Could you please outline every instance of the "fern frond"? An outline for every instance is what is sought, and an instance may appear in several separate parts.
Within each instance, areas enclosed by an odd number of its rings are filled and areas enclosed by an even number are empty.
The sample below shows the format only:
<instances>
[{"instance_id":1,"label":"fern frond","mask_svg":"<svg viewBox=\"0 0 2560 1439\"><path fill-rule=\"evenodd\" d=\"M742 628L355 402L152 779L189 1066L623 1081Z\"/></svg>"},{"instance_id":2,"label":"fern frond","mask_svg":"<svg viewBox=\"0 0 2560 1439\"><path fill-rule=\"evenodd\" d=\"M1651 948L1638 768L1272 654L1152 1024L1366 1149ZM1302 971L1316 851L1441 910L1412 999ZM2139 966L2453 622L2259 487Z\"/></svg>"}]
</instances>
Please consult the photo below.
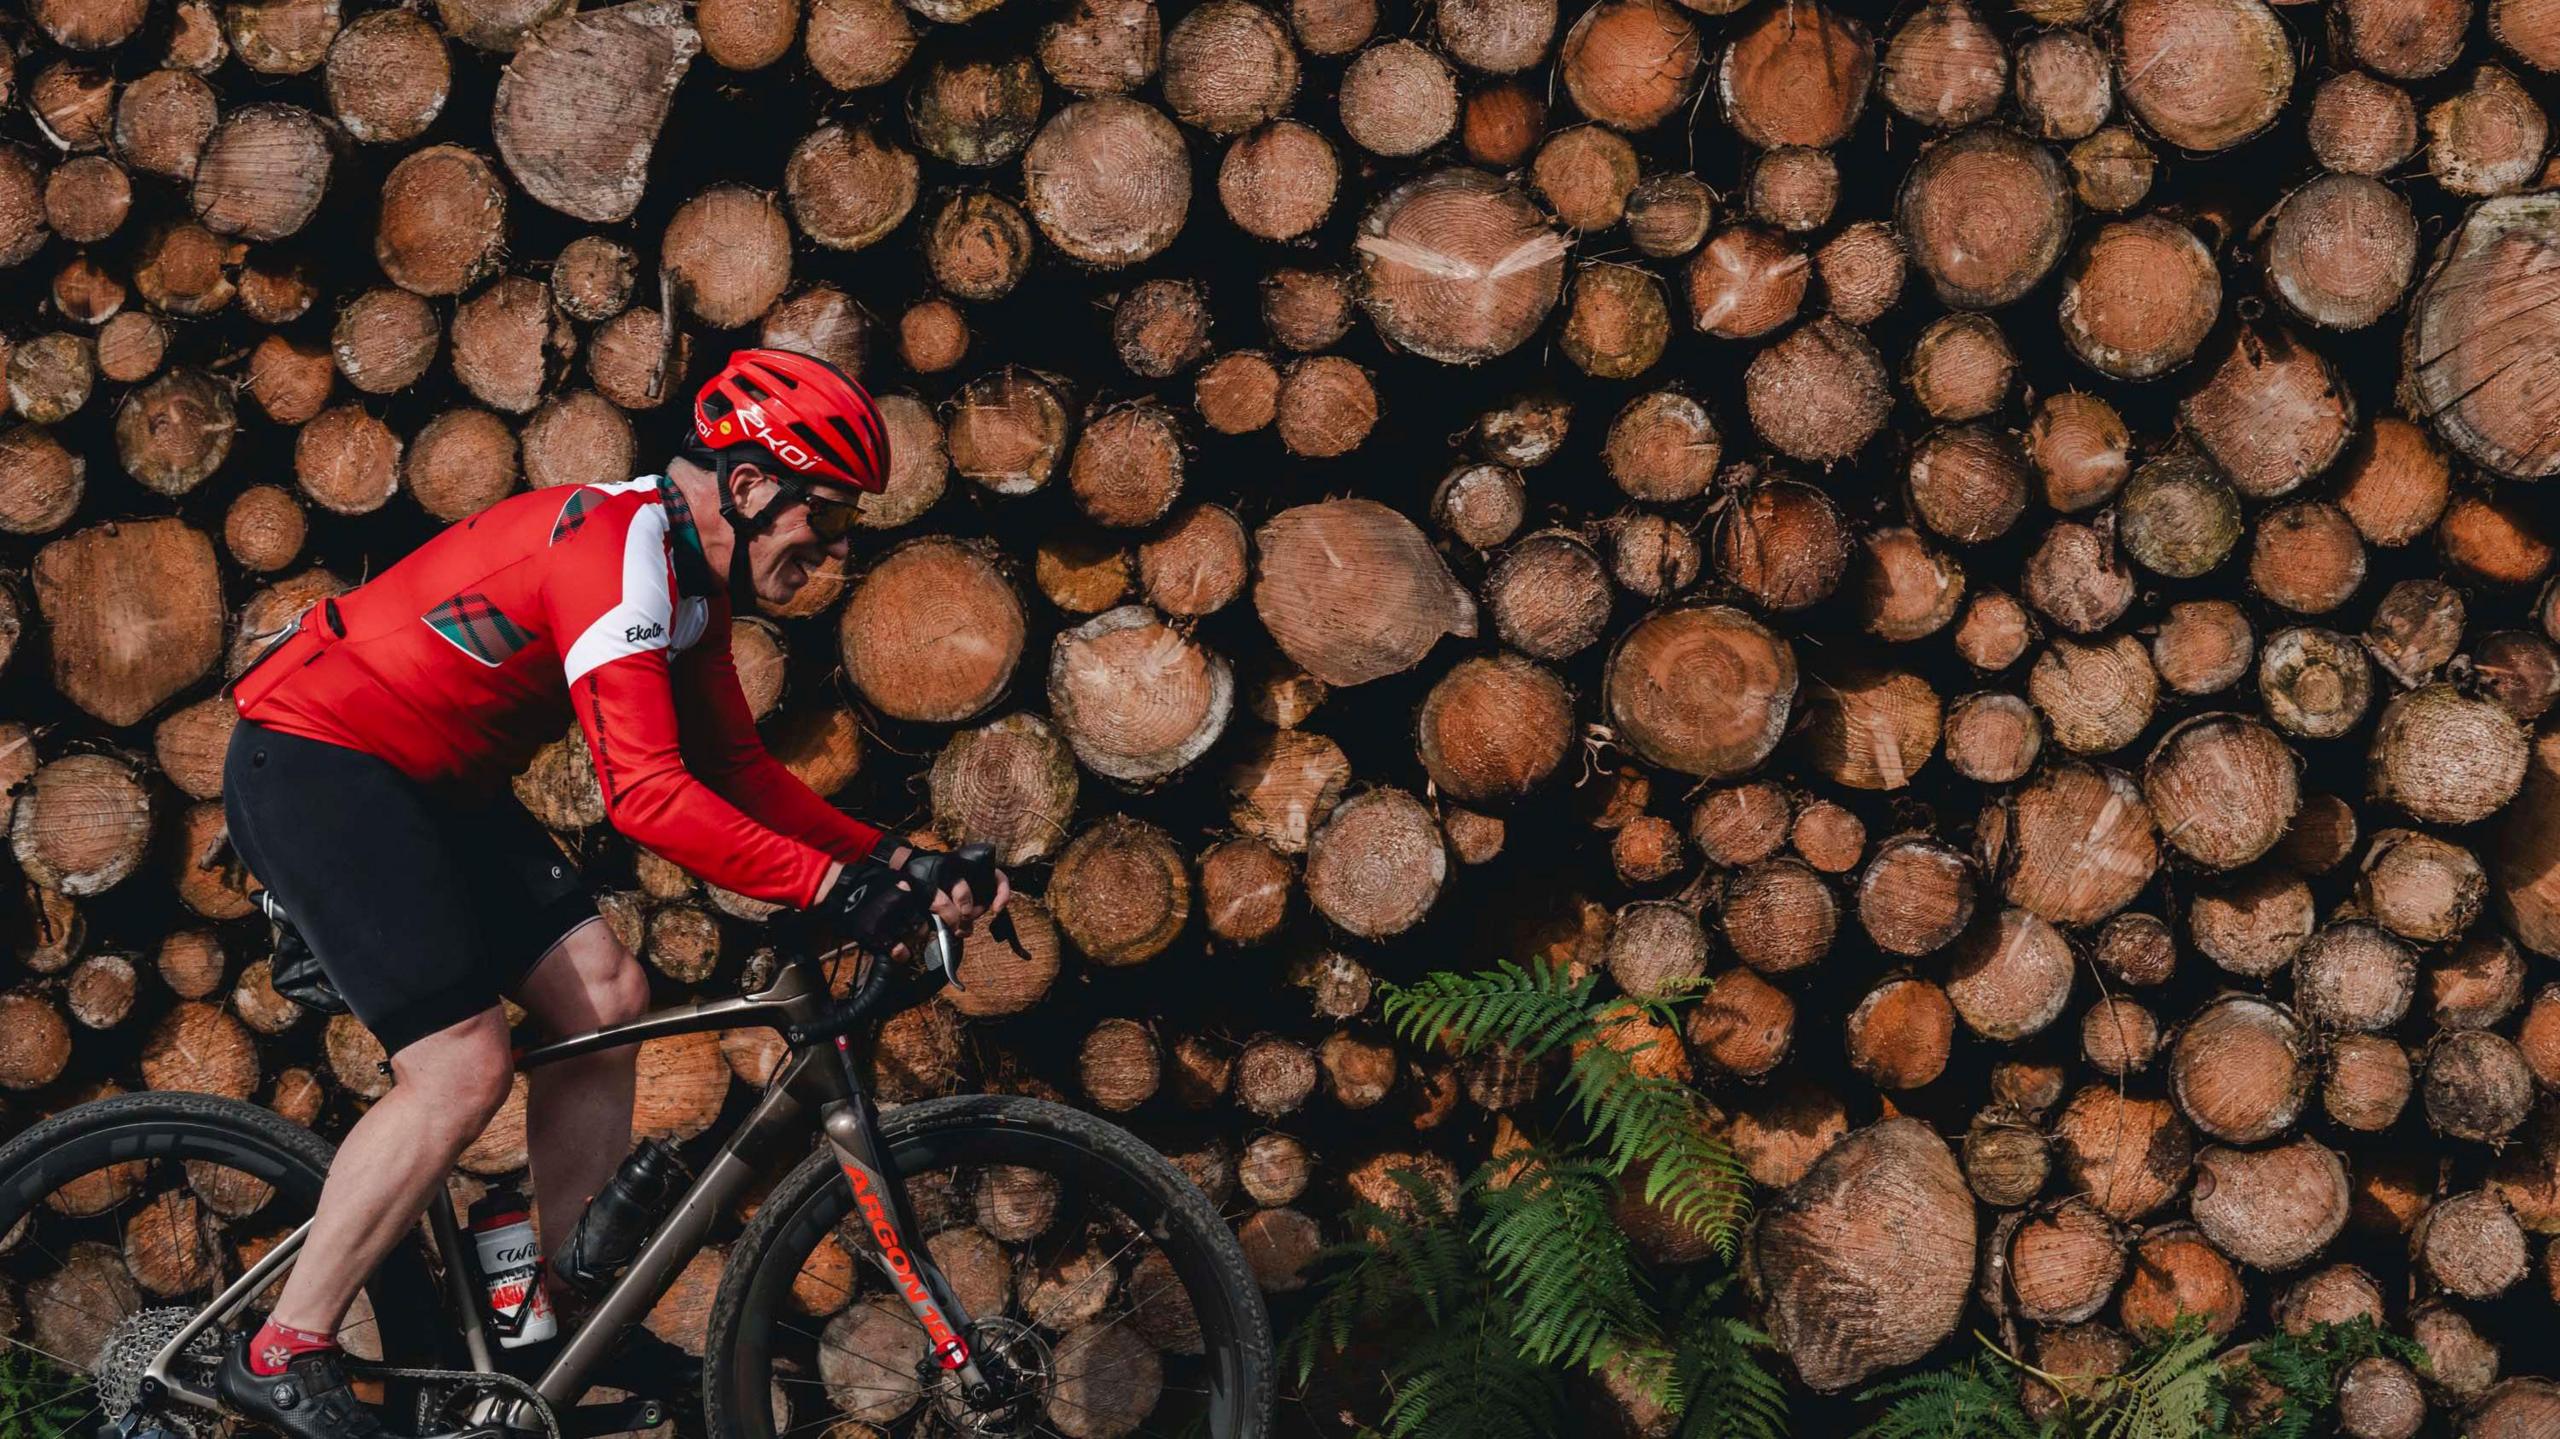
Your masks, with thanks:
<instances>
[{"instance_id":1,"label":"fern frond","mask_svg":"<svg viewBox=\"0 0 2560 1439\"><path fill-rule=\"evenodd\" d=\"M1629 1054L1593 1043L1576 1056L1564 1079L1570 1109L1589 1131L1616 1175L1643 1168L1643 1197L1677 1223L1703 1236L1729 1261L1750 1214L1748 1170L1730 1148L1711 1133L1699 1093L1677 1080L1637 1073Z\"/></svg>"},{"instance_id":2,"label":"fern frond","mask_svg":"<svg viewBox=\"0 0 2560 1439\"><path fill-rule=\"evenodd\" d=\"M1355 1205L1347 1217L1352 1232L1362 1238L1330 1246L1316 1257L1314 1284L1319 1296L1282 1344L1283 1357L1303 1384L1323 1355L1347 1350L1358 1328L1391 1322L1410 1308L1435 1328L1447 1313L1482 1295L1484 1278L1444 1196L1422 1178L1399 1170L1389 1176L1414 1198L1417 1220L1375 1205Z\"/></svg>"},{"instance_id":3,"label":"fern frond","mask_svg":"<svg viewBox=\"0 0 2560 1439\"><path fill-rule=\"evenodd\" d=\"M1789 1429L1789 1403L1784 1381L1762 1359L1775 1348L1767 1335L1732 1316L1711 1312L1732 1284L1729 1275L1706 1287L1684 1316L1677 1372L1684 1410L1679 1439L1785 1439Z\"/></svg>"},{"instance_id":4,"label":"fern frond","mask_svg":"<svg viewBox=\"0 0 2560 1439\"><path fill-rule=\"evenodd\" d=\"M1445 1354L1433 1349L1412 1355L1389 1376L1390 1403L1378 1426L1387 1439L1433 1439L1463 1434L1471 1439L1545 1439L1565 1431L1568 1396L1561 1372L1526 1359L1507 1345L1497 1343L1478 1348L1461 1348Z\"/></svg>"},{"instance_id":5,"label":"fern frond","mask_svg":"<svg viewBox=\"0 0 2560 1439\"><path fill-rule=\"evenodd\" d=\"M1591 1370L1610 1359L1661 1350L1657 1323L1626 1236L1610 1214L1611 1176L1603 1166L1548 1153L1507 1187L1478 1195L1481 1215L1470 1234L1490 1278L1515 1310L1514 1336L1524 1355L1538 1362Z\"/></svg>"},{"instance_id":6,"label":"fern frond","mask_svg":"<svg viewBox=\"0 0 2560 1439\"><path fill-rule=\"evenodd\" d=\"M2310 1439L2320 1418L2336 1407L2338 1386L2348 1368L2366 1358L2387 1355L2409 1363L2423 1359L2423 1351L2408 1340L2378 1328L2369 1318L2360 1316L2343 1324L2314 1323L2306 1334L2298 1336L2280 1332L2250 1346L2248 1357L2252 1368L2283 1392L2279 1413L2260 1431L2269 1439Z\"/></svg>"},{"instance_id":7,"label":"fern frond","mask_svg":"<svg viewBox=\"0 0 2560 1439\"><path fill-rule=\"evenodd\" d=\"M2193 1316L2183 1316L2177 1327L2142 1355L2107 1390L2104 1404L2089 1428L2090 1439L2206 1439L2220 1432L2229 1408L2214 1336Z\"/></svg>"},{"instance_id":8,"label":"fern frond","mask_svg":"<svg viewBox=\"0 0 2560 1439\"><path fill-rule=\"evenodd\" d=\"M1471 975L1437 972L1410 986L1384 984L1382 1011L1394 1033L1411 1043L1427 1044L1444 1038L1466 1054L1500 1043L1533 1060L1590 1032L1592 1025L1590 1011L1600 977L1596 972L1577 981L1565 965L1540 962L1527 968L1505 959L1494 968Z\"/></svg>"},{"instance_id":9,"label":"fern frond","mask_svg":"<svg viewBox=\"0 0 2560 1439\"><path fill-rule=\"evenodd\" d=\"M1908 1376L1862 1391L1859 1402L1887 1401L1886 1410L1853 1439L2060 1439L2055 1426L2038 1424L2027 1416L2018 1399L2015 1380L2003 1370L1986 1372L1981 1355L1953 1367Z\"/></svg>"}]
</instances>

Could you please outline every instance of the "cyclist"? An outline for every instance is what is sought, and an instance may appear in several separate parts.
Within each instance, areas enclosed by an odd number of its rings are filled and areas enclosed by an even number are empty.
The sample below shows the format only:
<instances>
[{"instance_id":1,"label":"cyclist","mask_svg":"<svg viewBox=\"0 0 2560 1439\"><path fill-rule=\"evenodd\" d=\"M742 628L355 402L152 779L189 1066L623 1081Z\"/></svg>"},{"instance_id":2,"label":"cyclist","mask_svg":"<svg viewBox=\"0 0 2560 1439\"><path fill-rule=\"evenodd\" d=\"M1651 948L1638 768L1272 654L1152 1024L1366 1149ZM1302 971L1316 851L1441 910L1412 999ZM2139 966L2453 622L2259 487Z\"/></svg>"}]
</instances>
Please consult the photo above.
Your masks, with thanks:
<instances>
[{"instance_id":1,"label":"cyclist","mask_svg":"<svg viewBox=\"0 0 2560 1439\"><path fill-rule=\"evenodd\" d=\"M417 1220L456 1159L508 1097L512 1075L503 994L556 1034L634 1019L649 1003L646 975L600 918L572 865L509 793L508 779L575 717L613 826L701 878L752 898L823 912L863 933L888 933L932 910L959 929L1004 904L1010 891L920 894L901 877L908 847L831 807L762 749L730 655L731 614L793 598L824 559L845 554L861 494L884 488L889 439L869 395L833 365L784 350L739 350L700 391L683 445L662 476L516 495L454 525L364 585L306 610L234 688L240 718L226 755L225 802L233 845L301 930L334 985L386 1048L395 1084L347 1133L317 1205L310 1235L264 1325L227 1354L220 1386L228 1403L297 1439L380 1434L379 1420L346 1390L334 1336L363 1280ZM525 1122L544 1254L554 1255L623 1156L632 1122L636 1049L623 1046L532 1074ZM663 1351L613 1369L684 1382Z\"/></svg>"}]
</instances>

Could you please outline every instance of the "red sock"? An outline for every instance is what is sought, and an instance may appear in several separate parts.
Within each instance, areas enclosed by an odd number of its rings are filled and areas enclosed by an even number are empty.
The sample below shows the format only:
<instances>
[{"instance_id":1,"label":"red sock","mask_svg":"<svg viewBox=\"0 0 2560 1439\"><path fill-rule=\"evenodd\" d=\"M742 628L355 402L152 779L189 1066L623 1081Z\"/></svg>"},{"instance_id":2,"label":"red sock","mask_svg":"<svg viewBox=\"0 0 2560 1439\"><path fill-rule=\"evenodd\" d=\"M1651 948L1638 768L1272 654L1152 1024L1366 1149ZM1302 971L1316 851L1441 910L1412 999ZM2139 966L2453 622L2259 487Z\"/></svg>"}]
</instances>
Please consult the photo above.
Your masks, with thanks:
<instances>
[{"instance_id":1,"label":"red sock","mask_svg":"<svg viewBox=\"0 0 2560 1439\"><path fill-rule=\"evenodd\" d=\"M270 1318L254 1336L249 1347L248 1366L252 1374L273 1375L282 1373L293 1358L308 1351L337 1348L337 1342L332 1336L282 1325Z\"/></svg>"}]
</instances>

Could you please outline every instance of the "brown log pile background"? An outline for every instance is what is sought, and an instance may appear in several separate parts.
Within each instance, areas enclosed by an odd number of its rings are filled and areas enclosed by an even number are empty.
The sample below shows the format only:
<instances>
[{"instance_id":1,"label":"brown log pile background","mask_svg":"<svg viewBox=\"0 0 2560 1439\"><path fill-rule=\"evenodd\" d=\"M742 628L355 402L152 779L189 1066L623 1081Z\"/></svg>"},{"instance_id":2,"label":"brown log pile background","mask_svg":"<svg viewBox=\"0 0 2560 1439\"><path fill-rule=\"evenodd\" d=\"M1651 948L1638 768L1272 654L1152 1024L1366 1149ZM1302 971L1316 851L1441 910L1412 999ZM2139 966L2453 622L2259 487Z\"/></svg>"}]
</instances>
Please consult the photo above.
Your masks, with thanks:
<instances>
[{"instance_id":1,"label":"brown log pile background","mask_svg":"<svg viewBox=\"0 0 2560 1439\"><path fill-rule=\"evenodd\" d=\"M1744 1265L1818 1425L1829 1395L1993 1329L2057 1372L2113 1363L2184 1309L2237 1336L2371 1312L2428 1350L2425 1381L2375 1360L2351 1433L2445 1432L2504 1375L2547 1368L2560 1256L2560 729L2552 474L2560 465L2559 175L2550 163L2560 7L2543 0L1936 0L1887 8L1793 0L1056 0L652 0L576 11L559 0L33 0L0 21L0 350L0 767L18 870L0 1023L0 1123L140 1085L215 1090L338 1127L382 1091L369 1035L280 1001L220 828L221 683L290 615L520 486L618 480L662 465L697 380L731 346L780 343L835 358L884 398L899 463L849 566L734 636L771 747L840 804L924 836L995 839L1023 881L1025 958L973 943L963 991L890 1027L879 1082L890 1100L979 1087L1052 1095L1121 1117L1196 1173L1284 1297L1345 1203L1428 1155L1464 1169L1541 1079L1389 1042L1374 981L1544 956L1648 995L1715 978L1666 1056L1715 1100L1770 1209ZM577 741L563 737L517 788L582 862L665 997L731 991L757 959L762 915L610 834ZM740 1105L775 1053L746 1034L651 1045L639 1127L691 1138ZM521 1169L520 1107L464 1157L465 1189ZM678 1340L713 1274L711 1253L660 1312Z\"/></svg>"}]
</instances>

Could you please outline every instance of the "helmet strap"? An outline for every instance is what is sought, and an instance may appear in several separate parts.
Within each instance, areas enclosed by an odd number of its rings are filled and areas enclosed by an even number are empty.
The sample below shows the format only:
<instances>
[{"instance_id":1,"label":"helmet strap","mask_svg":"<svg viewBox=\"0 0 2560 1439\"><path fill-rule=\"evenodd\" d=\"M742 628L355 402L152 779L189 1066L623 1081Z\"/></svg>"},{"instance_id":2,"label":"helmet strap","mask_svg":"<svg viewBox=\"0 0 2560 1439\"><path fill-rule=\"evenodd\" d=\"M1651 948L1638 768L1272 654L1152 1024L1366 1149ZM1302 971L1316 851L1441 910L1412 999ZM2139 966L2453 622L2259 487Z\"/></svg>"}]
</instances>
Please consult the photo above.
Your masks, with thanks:
<instances>
[{"instance_id":1,"label":"helmet strap","mask_svg":"<svg viewBox=\"0 0 2560 1439\"><path fill-rule=\"evenodd\" d=\"M742 459L729 450L715 455L719 513L730 528L732 545L727 577L732 615L752 613L757 603L749 552L751 540L769 530L778 511L792 502L790 483L778 480L779 487L774 497L752 516L739 509L730 482L731 472Z\"/></svg>"}]
</instances>

